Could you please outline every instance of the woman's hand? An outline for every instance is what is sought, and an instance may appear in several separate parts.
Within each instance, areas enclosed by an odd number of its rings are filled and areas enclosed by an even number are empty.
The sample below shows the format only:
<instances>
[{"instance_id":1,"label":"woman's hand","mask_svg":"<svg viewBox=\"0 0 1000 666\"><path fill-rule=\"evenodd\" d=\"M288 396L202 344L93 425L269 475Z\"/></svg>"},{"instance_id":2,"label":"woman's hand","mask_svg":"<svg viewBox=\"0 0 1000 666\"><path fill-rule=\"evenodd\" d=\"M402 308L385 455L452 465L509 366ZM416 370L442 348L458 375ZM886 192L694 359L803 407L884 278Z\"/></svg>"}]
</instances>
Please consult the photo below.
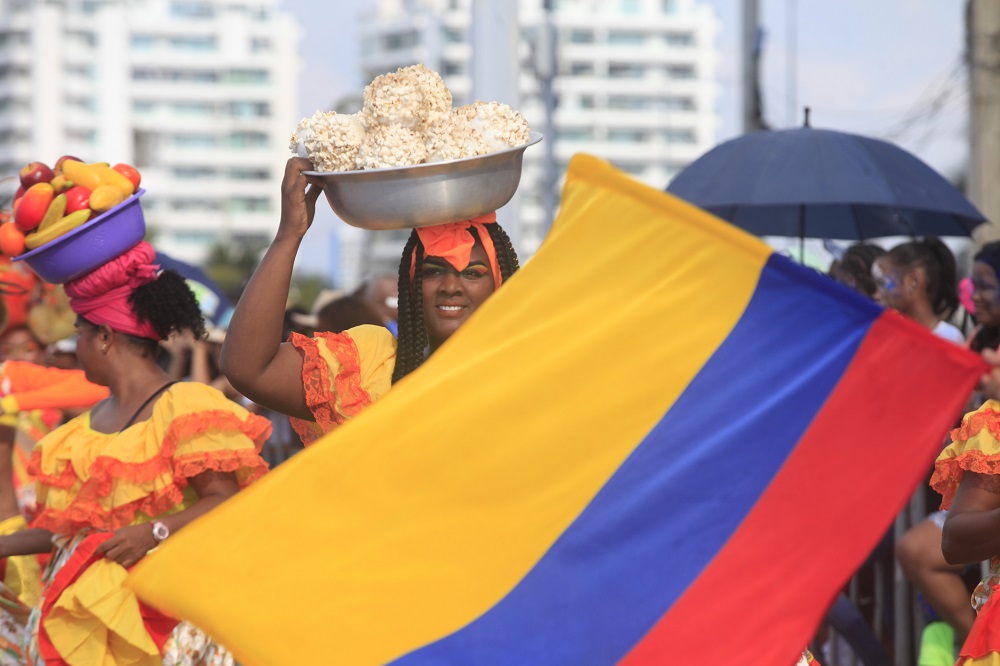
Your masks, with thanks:
<instances>
[{"instance_id":1,"label":"woman's hand","mask_svg":"<svg viewBox=\"0 0 1000 666\"><path fill-rule=\"evenodd\" d=\"M281 215L278 232L279 236L286 235L301 240L313 222L316 201L322 189L321 183L302 174L302 172L314 169L309 160L299 157L292 157L287 161L281 188Z\"/></svg>"},{"instance_id":2,"label":"woman's hand","mask_svg":"<svg viewBox=\"0 0 1000 666\"><path fill-rule=\"evenodd\" d=\"M98 547L96 554L118 563L127 569L140 561L147 552L158 545L152 533L152 523L145 523L124 527L116 530L113 536L105 541Z\"/></svg>"}]
</instances>

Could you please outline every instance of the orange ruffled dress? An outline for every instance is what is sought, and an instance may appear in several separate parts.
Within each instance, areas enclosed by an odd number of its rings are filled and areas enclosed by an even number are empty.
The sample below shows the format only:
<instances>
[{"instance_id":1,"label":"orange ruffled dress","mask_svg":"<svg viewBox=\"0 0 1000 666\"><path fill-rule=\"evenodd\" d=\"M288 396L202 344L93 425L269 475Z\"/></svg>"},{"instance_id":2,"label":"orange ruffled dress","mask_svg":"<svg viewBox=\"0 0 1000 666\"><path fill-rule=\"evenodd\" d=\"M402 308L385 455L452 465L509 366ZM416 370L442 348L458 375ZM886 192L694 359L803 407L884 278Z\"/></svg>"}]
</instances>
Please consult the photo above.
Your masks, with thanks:
<instances>
[{"instance_id":1,"label":"orange ruffled dress","mask_svg":"<svg viewBox=\"0 0 1000 666\"><path fill-rule=\"evenodd\" d=\"M319 333L311 338L293 332L290 341L303 355L303 367L302 378L308 406L314 417L313 421L291 418L291 424L307 447L322 436L358 414L389 391L395 364L397 341L390 331L382 326L364 325L349 329L342 333Z\"/></svg>"},{"instance_id":2,"label":"orange ruffled dress","mask_svg":"<svg viewBox=\"0 0 1000 666\"><path fill-rule=\"evenodd\" d=\"M989 400L977 410L966 415L960 427L951 432L952 443L937 457L931 481L932 487L943 496L941 508L946 509L950 507L965 471L983 474L1000 474L1000 402ZM977 618L961 650L957 666L1000 666L1000 594L995 593L1000 581L1000 553L991 559L989 573L972 594L972 604L977 612Z\"/></svg>"},{"instance_id":3,"label":"orange ruffled dress","mask_svg":"<svg viewBox=\"0 0 1000 666\"><path fill-rule=\"evenodd\" d=\"M59 570L89 533L114 530L188 508L198 499L188 479L206 471L233 472L241 488L261 477L268 469L259 452L270 431L270 422L245 410L212 387L194 382L173 384L155 401L151 417L118 433L105 434L91 429L89 411L53 431L35 447L30 467L37 480L39 513L31 526L48 529L58 536L59 547L45 576L42 603L34 609L21 638L24 657L39 659L37 638L41 624L55 645L93 643L95 621L101 628L100 634L109 638L102 650L104 664L132 663L137 645L123 645L120 638L135 628L114 626L124 615L115 609L95 608L86 626L53 617L51 622L40 609L63 606L68 594L75 604L108 596L107 591L93 588L93 580L124 580L124 571L110 578L105 574L79 577L79 583L62 590L58 603L44 598ZM168 639L163 663L181 663L168 652L191 648ZM0 632L10 645L17 626L3 618ZM122 603L135 605L135 597L129 592L120 596ZM0 663L23 663L15 659L8 662L0 651ZM114 564L101 560L102 570ZM189 633L191 629L183 624L177 629Z\"/></svg>"}]
</instances>

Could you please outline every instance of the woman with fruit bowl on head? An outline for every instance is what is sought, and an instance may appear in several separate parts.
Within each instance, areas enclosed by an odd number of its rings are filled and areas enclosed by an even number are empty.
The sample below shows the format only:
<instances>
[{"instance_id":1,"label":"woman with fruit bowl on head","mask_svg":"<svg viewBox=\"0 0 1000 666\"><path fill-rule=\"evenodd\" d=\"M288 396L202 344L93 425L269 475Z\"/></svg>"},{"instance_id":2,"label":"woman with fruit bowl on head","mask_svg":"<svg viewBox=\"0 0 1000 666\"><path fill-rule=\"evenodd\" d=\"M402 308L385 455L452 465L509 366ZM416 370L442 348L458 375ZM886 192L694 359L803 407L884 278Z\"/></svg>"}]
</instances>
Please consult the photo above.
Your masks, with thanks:
<instances>
[{"instance_id":1,"label":"woman with fruit bowl on head","mask_svg":"<svg viewBox=\"0 0 1000 666\"><path fill-rule=\"evenodd\" d=\"M40 602L32 608L23 607L11 594L1 592L0 631L0 664L51 663L96 663L232 664L232 656L191 626L178 623L139 603L124 585L128 569L171 535L265 473L267 465L258 454L270 428L267 420L251 414L206 384L172 381L156 362L157 345L171 334L186 331L202 336L205 327L197 301L181 276L151 264L155 253L151 246L143 242L92 272L64 285L77 319L77 357L89 380L109 388L111 396L43 438L34 449L30 468L38 481L38 514L30 529L0 538L0 557L50 553Z\"/></svg>"},{"instance_id":2,"label":"woman with fruit bowl on head","mask_svg":"<svg viewBox=\"0 0 1000 666\"><path fill-rule=\"evenodd\" d=\"M282 343L282 319L297 249L311 224L321 187L302 173L313 168L308 159L295 157L287 161L282 187L282 209L277 235L252 277L232 317L222 352L222 369L236 389L256 403L291 416L293 425L306 445L353 416L386 393L392 385L417 368L431 354L447 340L518 267L518 259L505 232L495 223L495 212L470 220L413 230L404 249L399 272L399 317L398 342L385 326L360 326L339 334L321 332L310 338L293 334L289 342Z\"/></svg>"}]
</instances>

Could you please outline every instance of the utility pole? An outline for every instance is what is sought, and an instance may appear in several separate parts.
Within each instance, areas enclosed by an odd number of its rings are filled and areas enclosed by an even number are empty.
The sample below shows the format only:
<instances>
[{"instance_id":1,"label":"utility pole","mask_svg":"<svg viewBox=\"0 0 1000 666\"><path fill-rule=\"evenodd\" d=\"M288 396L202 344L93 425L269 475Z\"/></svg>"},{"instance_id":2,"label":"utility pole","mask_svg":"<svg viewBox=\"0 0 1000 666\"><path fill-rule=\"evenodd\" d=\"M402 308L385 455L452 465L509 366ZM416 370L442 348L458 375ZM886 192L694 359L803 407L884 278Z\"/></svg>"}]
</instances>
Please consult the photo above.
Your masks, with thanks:
<instances>
[{"instance_id":1,"label":"utility pole","mask_svg":"<svg viewBox=\"0 0 1000 666\"><path fill-rule=\"evenodd\" d=\"M742 0L742 39L741 43L742 59L742 128L745 133L767 128L763 120L759 84L759 66L762 40L759 25L759 13L758 0Z\"/></svg>"},{"instance_id":2,"label":"utility pole","mask_svg":"<svg viewBox=\"0 0 1000 666\"><path fill-rule=\"evenodd\" d=\"M990 223L979 227L976 236L980 242L1000 239L1000 174L1000 3L995 0L968 0L966 8L967 59L970 85L970 130L969 135L970 155L968 179L970 199Z\"/></svg>"}]
</instances>

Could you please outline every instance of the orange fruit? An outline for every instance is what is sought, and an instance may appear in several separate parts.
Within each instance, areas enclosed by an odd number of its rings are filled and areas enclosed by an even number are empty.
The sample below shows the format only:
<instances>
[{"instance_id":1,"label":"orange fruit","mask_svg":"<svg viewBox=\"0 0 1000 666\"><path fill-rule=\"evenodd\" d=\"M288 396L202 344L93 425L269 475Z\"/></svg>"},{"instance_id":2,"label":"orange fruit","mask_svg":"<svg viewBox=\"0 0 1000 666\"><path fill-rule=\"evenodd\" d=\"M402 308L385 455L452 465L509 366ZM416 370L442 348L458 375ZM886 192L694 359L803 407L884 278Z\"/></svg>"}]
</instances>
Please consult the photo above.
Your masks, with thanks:
<instances>
[{"instance_id":1,"label":"orange fruit","mask_svg":"<svg viewBox=\"0 0 1000 666\"><path fill-rule=\"evenodd\" d=\"M14 222L6 222L0 225L0 252L7 256L12 257L20 255L25 250L25 235L17 226Z\"/></svg>"}]
</instances>

